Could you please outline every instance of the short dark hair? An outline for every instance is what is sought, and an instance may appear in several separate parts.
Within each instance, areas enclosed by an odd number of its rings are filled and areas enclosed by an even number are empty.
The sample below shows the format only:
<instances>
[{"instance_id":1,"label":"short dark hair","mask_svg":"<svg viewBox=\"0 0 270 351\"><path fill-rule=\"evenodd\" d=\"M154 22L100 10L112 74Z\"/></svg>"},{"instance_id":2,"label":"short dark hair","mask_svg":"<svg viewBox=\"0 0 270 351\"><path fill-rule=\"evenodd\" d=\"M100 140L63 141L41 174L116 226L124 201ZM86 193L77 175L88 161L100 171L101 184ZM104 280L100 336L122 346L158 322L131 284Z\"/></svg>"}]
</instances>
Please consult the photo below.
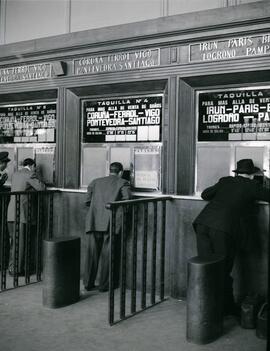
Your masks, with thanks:
<instances>
[{"instance_id":1,"label":"short dark hair","mask_svg":"<svg viewBox=\"0 0 270 351\"><path fill-rule=\"evenodd\" d=\"M110 164L110 173L118 174L119 172L123 171L123 165L119 162L114 162Z\"/></svg>"},{"instance_id":2,"label":"short dark hair","mask_svg":"<svg viewBox=\"0 0 270 351\"><path fill-rule=\"evenodd\" d=\"M23 165L24 166L31 166L37 164L34 162L36 161L30 158L26 158L25 160L24 158Z\"/></svg>"}]
</instances>

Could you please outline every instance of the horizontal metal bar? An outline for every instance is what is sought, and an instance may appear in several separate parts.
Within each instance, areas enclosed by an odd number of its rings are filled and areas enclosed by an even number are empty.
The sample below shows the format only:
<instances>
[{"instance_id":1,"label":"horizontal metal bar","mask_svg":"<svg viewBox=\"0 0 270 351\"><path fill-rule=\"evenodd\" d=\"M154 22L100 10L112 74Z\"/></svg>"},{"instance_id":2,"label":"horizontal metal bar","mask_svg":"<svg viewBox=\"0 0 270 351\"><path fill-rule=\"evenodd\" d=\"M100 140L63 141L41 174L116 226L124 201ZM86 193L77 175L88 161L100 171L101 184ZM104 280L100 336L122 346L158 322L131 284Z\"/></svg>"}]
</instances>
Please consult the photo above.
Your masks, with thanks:
<instances>
[{"instance_id":1,"label":"horizontal metal bar","mask_svg":"<svg viewBox=\"0 0 270 351\"><path fill-rule=\"evenodd\" d=\"M120 201L113 202L106 204L106 208L109 209L110 209L113 207L117 207L121 205L127 205L143 203L147 203L152 202L150 203L156 202L170 200L172 200L172 197L168 196L163 196L156 198L146 198L130 200Z\"/></svg>"},{"instance_id":2,"label":"horizontal metal bar","mask_svg":"<svg viewBox=\"0 0 270 351\"><path fill-rule=\"evenodd\" d=\"M29 191L7 191L3 192L0 192L1 197L2 195L6 196L15 195L20 195L29 194ZM32 192L35 194L39 193L44 194L59 193L62 191L58 190L42 190L40 191L36 191ZM30 194L32 193L31 191Z\"/></svg>"}]
</instances>

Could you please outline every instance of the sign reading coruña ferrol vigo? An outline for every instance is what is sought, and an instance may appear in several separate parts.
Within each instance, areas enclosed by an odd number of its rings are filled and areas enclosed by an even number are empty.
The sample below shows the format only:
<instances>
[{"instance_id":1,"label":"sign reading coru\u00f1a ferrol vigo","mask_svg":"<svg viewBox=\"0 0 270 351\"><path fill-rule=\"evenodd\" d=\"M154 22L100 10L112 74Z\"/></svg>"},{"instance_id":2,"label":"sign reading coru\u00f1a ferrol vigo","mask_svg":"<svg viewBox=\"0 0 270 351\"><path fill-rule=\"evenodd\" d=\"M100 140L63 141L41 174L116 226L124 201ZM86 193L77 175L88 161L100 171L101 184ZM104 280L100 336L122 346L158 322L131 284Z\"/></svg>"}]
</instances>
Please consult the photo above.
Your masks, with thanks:
<instances>
[{"instance_id":1,"label":"sign reading coru\u00f1a ferrol vigo","mask_svg":"<svg viewBox=\"0 0 270 351\"><path fill-rule=\"evenodd\" d=\"M263 56L270 55L270 33L265 34L260 34L252 36L247 36L217 40L206 41L189 45L189 62L206 62L213 61L228 60L238 58Z\"/></svg>"},{"instance_id":2,"label":"sign reading coru\u00f1a ferrol vigo","mask_svg":"<svg viewBox=\"0 0 270 351\"><path fill-rule=\"evenodd\" d=\"M4 68L0 68L0 83L8 83L22 81L45 79L51 78L52 74L52 67L50 63L42 63L38 64L34 64L26 65L11 67Z\"/></svg>"},{"instance_id":3,"label":"sign reading coru\u00f1a ferrol vigo","mask_svg":"<svg viewBox=\"0 0 270 351\"><path fill-rule=\"evenodd\" d=\"M160 65L160 51L157 47L156 49L143 49L134 51L130 51L115 53L108 54L99 56L89 56L77 59L74 60L74 74L77 75L92 74L106 72L124 71L128 70L141 69L153 67Z\"/></svg>"}]
</instances>

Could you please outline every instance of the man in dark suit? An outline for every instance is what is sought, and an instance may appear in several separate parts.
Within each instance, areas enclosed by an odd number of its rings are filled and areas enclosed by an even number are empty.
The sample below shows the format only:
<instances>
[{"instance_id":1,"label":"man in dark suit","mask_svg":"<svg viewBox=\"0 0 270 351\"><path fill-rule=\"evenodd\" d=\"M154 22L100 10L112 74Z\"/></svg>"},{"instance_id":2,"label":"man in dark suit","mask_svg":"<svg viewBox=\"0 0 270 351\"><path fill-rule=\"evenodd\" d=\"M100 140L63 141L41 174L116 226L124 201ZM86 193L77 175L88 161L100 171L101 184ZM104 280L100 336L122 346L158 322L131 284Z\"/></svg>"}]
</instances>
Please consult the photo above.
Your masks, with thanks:
<instances>
[{"instance_id":1,"label":"man in dark suit","mask_svg":"<svg viewBox=\"0 0 270 351\"><path fill-rule=\"evenodd\" d=\"M16 212L15 209L15 195L11 195L10 202L8 208L8 226L11 239L11 250L12 252L10 260L10 274L13 275L14 273L19 275L24 274L24 266L26 227L28 215L28 195L20 195L20 216L19 220L20 224L19 235L18 269L16 272L15 261L15 224L14 226ZM45 190L45 185L37 176L35 170L36 165L34 160L30 158L26 158L23 162L23 168L14 173L12 177L11 192L20 191L40 191ZM34 231L36 219L36 203L31 195L31 223L28 224L31 226L31 239L33 244L35 240Z\"/></svg>"},{"instance_id":2,"label":"man in dark suit","mask_svg":"<svg viewBox=\"0 0 270 351\"><path fill-rule=\"evenodd\" d=\"M99 291L107 291L109 286L109 246L110 240L109 235L110 211L105 207L107 203L122 200L128 200L130 197L130 187L128 181L121 178L123 173L123 168L122 164L118 162L115 162L110 165L110 172L109 176L95 179L89 185L87 191L87 197L86 204L89 208L86 217L86 232L88 241L87 246L84 275L83 282L86 290L90 290L94 288L99 264L100 264ZM121 227L120 222L120 218L116 217L116 233L119 233Z\"/></svg>"},{"instance_id":3,"label":"man in dark suit","mask_svg":"<svg viewBox=\"0 0 270 351\"><path fill-rule=\"evenodd\" d=\"M214 185L209 187L202 192L201 197L205 200L210 201L196 218L193 224L196 233L198 254L201 258L209 258L213 255L218 254L225 257L225 289L224 314L237 314L238 310L234 300L231 273L236 252L247 240L247 232L244 219L250 211L256 200L270 202L270 191L254 180L254 175L261 170L254 166L252 159L242 159L237 162L236 177L223 177Z\"/></svg>"}]
</instances>

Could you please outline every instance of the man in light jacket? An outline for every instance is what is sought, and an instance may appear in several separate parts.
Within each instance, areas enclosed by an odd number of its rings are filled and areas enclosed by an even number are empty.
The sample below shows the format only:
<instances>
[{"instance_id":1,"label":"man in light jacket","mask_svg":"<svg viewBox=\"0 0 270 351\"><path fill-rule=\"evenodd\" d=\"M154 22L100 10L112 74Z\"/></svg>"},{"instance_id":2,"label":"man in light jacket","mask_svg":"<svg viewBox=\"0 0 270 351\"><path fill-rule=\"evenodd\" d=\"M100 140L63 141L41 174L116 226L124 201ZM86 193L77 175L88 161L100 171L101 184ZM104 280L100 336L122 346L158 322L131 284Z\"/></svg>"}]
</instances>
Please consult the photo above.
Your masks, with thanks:
<instances>
[{"instance_id":1,"label":"man in light jacket","mask_svg":"<svg viewBox=\"0 0 270 351\"><path fill-rule=\"evenodd\" d=\"M128 200L131 196L129 182L121 178L123 173L123 168L122 164L118 162L115 162L110 165L110 172L109 176L95 179L88 185L86 204L89 208L86 217L87 250L86 255L84 276L83 280L85 288L88 291L94 288L99 263L100 265L99 291L107 291L109 286L109 235L110 211L105 207L107 203L122 200ZM119 233L121 226L121 219L116 215L116 233Z\"/></svg>"}]
</instances>

